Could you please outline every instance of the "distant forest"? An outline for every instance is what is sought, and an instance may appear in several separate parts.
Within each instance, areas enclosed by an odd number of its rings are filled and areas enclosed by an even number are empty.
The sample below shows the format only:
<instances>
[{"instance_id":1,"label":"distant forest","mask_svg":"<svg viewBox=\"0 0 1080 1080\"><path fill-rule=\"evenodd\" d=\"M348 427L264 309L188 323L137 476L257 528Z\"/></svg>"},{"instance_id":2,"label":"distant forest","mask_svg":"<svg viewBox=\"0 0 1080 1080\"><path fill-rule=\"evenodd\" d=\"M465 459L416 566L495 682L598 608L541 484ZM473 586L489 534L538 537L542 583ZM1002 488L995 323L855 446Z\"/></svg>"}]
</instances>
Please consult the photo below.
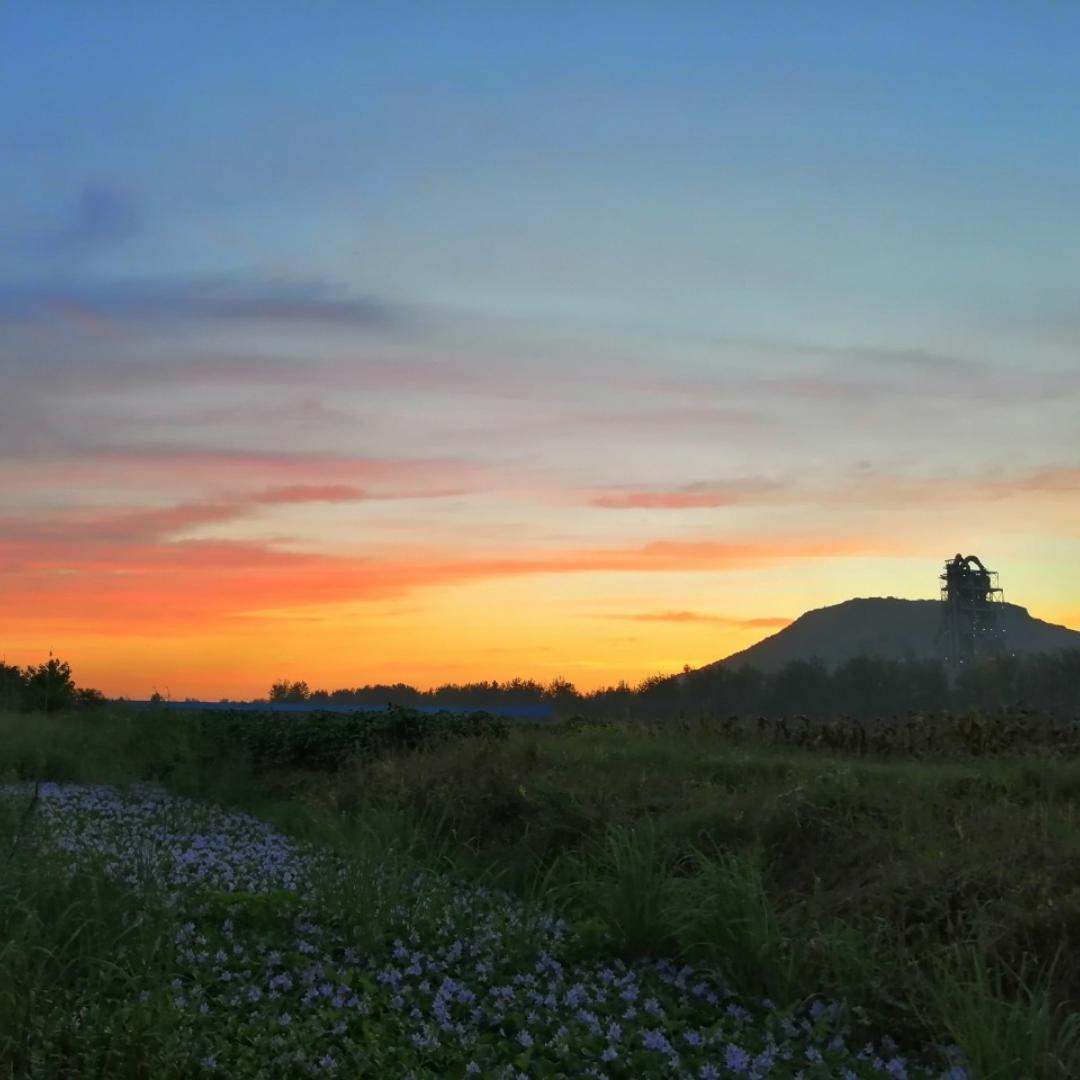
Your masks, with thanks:
<instances>
[{"instance_id":1,"label":"distant forest","mask_svg":"<svg viewBox=\"0 0 1080 1080\"><path fill-rule=\"evenodd\" d=\"M952 675L939 661L857 657L831 670L820 661L797 660L772 671L721 664L668 676L652 676L633 686L627 683L584 693L562 678L543 683L528 679L450 684L423 691L407 684L374 684L331 690L311 689L305 681L278 681L266 695L270 702L375 706L425 706L481 709L513 705L547 704L558 718L648 720L803 715L815 720L843 716L859 719L925 713L1018 707L1080 718L1080 650L989 659ZM18 668L0 662L0 709L55 710L102 707L107 699L97 690L76 687L69 664L53 657L36 667Z\"/></svg>"},{"instance_id":2,"label":"distant forest","mask_svg":"<svg viewBox=\"0 0 1080 1080\"><path fill-rule=\"evenodd\" d=\"M831 670L819 661L794 661L770 673L748 666L715 665L670 676L654 676L633 687L627 683L587 693L580 692L569 682L559 678L545 684L524 679L446 685L424 691L403 683L367 685L333 690L311 690L306 682L279 681L270 688L269 701L289 703L469 707L473 708L548 703L559 717L647 719L741 716L870 717L1015 706L1080 716L1080 649L1057 653L995 658L952 674L938 660L898 660L868 656L855 658Z\"/></svg>"}]
</instances>

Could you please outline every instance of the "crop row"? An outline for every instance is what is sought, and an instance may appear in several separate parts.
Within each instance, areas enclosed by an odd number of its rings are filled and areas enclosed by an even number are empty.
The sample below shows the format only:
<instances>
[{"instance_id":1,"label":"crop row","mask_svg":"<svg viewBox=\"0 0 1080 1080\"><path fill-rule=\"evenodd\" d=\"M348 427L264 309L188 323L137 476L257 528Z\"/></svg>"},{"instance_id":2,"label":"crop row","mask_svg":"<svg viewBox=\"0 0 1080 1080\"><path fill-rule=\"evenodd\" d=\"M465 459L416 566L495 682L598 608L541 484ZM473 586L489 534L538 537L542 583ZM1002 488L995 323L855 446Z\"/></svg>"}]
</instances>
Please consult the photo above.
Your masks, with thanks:
<instances>
[{"instance_id":1,"label":"crop row","mask_svg":"<svg viewBox=\"0 0 1080 1080\"><path fill-rule=\"evenodd\" d=\"M1006 756L1033 752L1065 758L1080 756L1080 718L1010 706L994 711L919 713L868 720L845 717L823 720L801 715L776 717L702 716L695 723L703 730L729 738L735 742L753 742L864 757ZM672 732L671 722L650 722L630 725L662 736ZM577 721L583 726L611 726L603 722ZM693 728L694 723L684 717L679 725L681 729Z\"/></svg>"}]
</instances>

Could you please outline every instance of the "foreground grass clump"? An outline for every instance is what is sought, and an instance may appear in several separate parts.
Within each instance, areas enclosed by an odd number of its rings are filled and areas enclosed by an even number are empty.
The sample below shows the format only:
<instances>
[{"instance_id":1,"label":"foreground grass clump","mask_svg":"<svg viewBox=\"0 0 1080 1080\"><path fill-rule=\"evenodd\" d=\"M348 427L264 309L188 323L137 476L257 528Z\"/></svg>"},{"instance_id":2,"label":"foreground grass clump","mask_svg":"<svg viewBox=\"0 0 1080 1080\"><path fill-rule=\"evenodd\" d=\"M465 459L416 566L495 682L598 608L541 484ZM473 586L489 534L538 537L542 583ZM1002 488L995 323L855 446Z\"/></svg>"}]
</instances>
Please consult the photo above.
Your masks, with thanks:
<instances>
[{"instance_id":1,"label":"foreground grass clump","mask_svg":"<svg viewBox=\"0 0 1080 1080\"><path fill-rule=\"evenodd\" d=\"M566 1076L653 1077L788 1076L937 1076L941 1070L911 1065L888 1042L878 1049L851 1043L853 1015L839 1005L816 1001L804 1010L778 1010L771 1002L737 1000L715 977L663 960L634 963L590 957L567 924L501 893L431 871L376 832L361 845L354 830L351 858L280 835L249 815L169 796L160 790L41 784L4 790L6 837L15 871L0 895L5 925L16 928L3 954L7 970L20 974L0 995L0 1060L11 1075L189 1075L198 1070L232 1076Z\"/></svg>"}]
</instances>

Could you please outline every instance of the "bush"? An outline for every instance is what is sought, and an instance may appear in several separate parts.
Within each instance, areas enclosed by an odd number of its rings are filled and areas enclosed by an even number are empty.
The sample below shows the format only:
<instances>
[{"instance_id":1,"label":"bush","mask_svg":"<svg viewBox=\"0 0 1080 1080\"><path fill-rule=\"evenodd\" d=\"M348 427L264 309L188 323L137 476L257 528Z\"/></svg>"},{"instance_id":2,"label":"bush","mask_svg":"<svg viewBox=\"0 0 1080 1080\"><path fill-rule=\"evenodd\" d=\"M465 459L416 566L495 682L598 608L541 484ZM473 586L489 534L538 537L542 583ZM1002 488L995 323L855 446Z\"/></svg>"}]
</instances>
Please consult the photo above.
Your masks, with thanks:
<instances>
[{"instance_id":1,"label":"bush","mask_svg":"<svg viewBox=\"0 0 1080 1080\"><path fill-rule=\"evenodd\" d=\"M430 714L392 705L386 711L345 713L316 711L302 713L217 709L200 712L196 722L207 751L213 756L238 754L257 766L311 769L335 769L353 758L377 758L393 751L412 750L431 743L478 736L505 737L510 727L506 721L483 712L461 714L444 711Z\"/></svg>"},{"instance_id":2,"label":"bush","mask_svg":"<svg viewBox=\"0 0 1080 1080\"><path fill-rule=\"evenodd\" d=\"M76 690L74 704L79 710L101 710L108 704L108 700L100 690L89 688L80 688Z\"/></svg>"}]
</instances>

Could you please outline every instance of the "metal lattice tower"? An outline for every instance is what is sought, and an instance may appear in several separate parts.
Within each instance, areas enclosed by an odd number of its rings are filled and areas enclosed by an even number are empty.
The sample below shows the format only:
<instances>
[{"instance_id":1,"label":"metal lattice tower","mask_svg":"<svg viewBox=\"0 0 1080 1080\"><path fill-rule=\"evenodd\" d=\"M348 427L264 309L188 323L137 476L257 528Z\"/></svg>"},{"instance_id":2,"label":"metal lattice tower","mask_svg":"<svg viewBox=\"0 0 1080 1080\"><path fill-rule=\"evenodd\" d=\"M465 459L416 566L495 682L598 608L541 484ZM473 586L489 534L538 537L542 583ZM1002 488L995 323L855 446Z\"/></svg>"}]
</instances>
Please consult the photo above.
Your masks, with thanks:
<instances>
[{"instance_id":1,"label":"metal lattice tower","mask_svg":"<svg viewBox=\"0 0 1080 1080\"><path fill-rule=\"evenodd\" d=\"M1004 650L1003 591L998 583L998 574L986 568L977 556L958 554L946 561L940 578L942 616L939 634L939 652L947 664L955 670L982 658L1000 653Z\"/></svg>"}]
</instances>

